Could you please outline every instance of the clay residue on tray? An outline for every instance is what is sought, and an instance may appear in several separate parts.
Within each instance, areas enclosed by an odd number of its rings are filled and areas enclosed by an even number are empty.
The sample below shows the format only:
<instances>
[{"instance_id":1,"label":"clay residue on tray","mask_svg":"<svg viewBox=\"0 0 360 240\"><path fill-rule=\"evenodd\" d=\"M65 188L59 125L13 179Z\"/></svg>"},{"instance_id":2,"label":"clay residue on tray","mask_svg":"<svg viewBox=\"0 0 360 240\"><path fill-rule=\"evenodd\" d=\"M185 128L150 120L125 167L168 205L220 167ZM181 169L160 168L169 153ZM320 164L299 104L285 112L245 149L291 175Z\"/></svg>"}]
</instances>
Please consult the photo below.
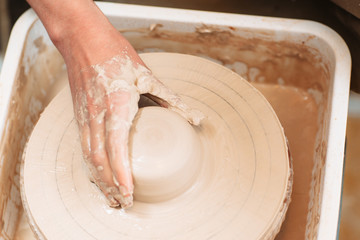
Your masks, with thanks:
<instances>
[{"instance_id":1,"label":"clay residue on tray","mask_svg":"<svg viewBox=\"0 0 360 240\"><path fill-rule=\"evenodd\" d=\"M5 131L1 137L1 143L0 148L1 156L4 160L4 164L1 166L0 181L0 214L4 221L0 221L1 236L12 240L17 227L16 223L22 213L22 207L20 195L20 164L25 145L30 134L42 111L47 104L65 81L62 81L66 73L63 61L60 55L54 47L50 48L44 44L40 36L31 45L32 48L37 48L38 54L36 59L31 59L23 54L21 64L18 68L18 72L13 86L8 114L7 115ZM25 69L27 64L32 66Z\"/></svg>"},{"instance_id":2,"label":"clay residue on tray","mask_svg":"<svg viewBox=\"0 0 360 240\"><path fill-rule=\"evenodd\" d=\"M34 40L34 45L37 49L38 47L38 53L40 54L45 51L46 51L47 47L47 45L43 43L43 38L44 37L40 36L38 38Z\"/></svg>"},{"instance_id":3,"label":"clay residue on tray","mask_svg":"<svg viewBox=\"0 0 360 240\"><path fill-rule=\"evenodd\" d=\"M175 52L197 55L203 55L229 65L239 62L246 63L248 68L259 68L260 74L252 81L256 82L277 83L280 77L288 85L295 86L304 89L316 89L326 94L328 88L329 70L323 59L319 59L320 53L314 49L307 46L305 40L298 44L294 43L293 40L285 41L268 41L275 34L270 32L262 32L258 33L261 37L253 37L247 38L238 36L235 31L228 29L224 29L205 25L197 27L195 32L191 33L176 32L165 30L160 26L149 29L146 34L144 29L138 32L135 28L131 31L126 29L121 31L138 51L152 51L156 50L160 51ZM247 32L241 28L240 32Z\"/></svg>"}]
</instances>

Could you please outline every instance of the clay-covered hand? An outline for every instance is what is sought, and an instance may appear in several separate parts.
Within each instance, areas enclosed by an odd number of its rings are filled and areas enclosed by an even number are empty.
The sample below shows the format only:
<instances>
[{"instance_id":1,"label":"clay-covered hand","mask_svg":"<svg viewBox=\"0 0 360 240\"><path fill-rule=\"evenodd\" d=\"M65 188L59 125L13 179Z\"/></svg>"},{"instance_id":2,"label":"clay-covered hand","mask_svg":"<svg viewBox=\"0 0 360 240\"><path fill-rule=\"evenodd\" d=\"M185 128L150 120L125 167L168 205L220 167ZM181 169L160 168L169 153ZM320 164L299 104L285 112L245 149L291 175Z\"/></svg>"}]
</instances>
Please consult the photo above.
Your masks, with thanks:
<instances>
[{"instance_id":1,"label":"clay-covered hand","mask_svg":"<svg viewBox=\"0 0 360 240\"><path fill-rule=\"evenodd\" d=\"M88 164L92 178L107 198L111 206L121 206L125 208L132 205L133 183L128 151L128 142L129 130L138 107L139 94L147 94L162 106L170 108L182 115L194 124L198 124L201 117L198 112L192 110L177 96L156 79L142 61L128 41L115 29L93 1L85 0L74 1L70 0L57 1L47 0L28 0L42 21L51 39L64 58L67 68L70 86L72 94L75 114L79 127L84 158Z\"/></svg>"},{"instance_id":2,"label":"clay-covered hand","mask_svg":"<svg viewBox=\"0 0 360 240\"><path fill-rule=\"evenodd\" d=\"M111 206L120 206L124 208L131 206L133 201L133 182L129 160L128 145L129 131L134 117L137 112L140 94L145 94L160 105L171 109L179 113L191 123L197 125L202 118L202 114L195 110L190 109L180 98L157 79L138 57L134 59L135 51L130 46L123 49L122 54L114 56L104 62L82 69L78 78L73 81L72 88L75 116L78 122L84 158L88 164L93 180L106 196Z\"/></svg>"}]
</instances>

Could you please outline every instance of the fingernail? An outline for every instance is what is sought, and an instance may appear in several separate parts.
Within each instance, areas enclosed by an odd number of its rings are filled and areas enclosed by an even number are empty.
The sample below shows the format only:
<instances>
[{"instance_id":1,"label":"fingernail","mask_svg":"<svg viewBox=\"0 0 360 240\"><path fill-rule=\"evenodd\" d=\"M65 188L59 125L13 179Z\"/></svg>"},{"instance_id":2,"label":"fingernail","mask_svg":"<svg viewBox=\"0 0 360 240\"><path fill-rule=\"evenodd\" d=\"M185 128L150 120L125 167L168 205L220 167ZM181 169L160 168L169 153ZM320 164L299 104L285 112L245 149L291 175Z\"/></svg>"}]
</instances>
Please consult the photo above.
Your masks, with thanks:
<instances>
[{"instance_id":1,"label":"fingernail","mask_svg":"<svg viewBox=\"0 0 360 240\"><path fill-rule=\"evenodd\" d=\"M118 194L114 196L120 203L121 207L121 208L125 209L130 208L133 204L133 197L131 193L131 195L123 196L122 194Z\"/></svg>"},{"instance_id":2,"label":"fingernail","mask_svg":"<svg viewBox=\"0 0 360 240\"><path fill-rule=\"evenodd\" d=\"M121 204L120 202L122 208L126 209L131 207L133 204L133 197L134 196L130 195L129 196L122 198Z\"/></svg>"},{"instance_id":3,"label":"fingernail","mask_svg":"<svg viewBox=\"0 0 360 240\"><path fill-rule=\"evenodd\" d=\"M115 195L116 199L120 202L122 208L126 209L127 208L131 207L133 204L133 187L130 188L132 189L129 189L126 187L122 185L119 186L120 194L116 196Z\"/></svg>"},{"instance_id":4,"label":"fingernail","mask_svg":"<svg viewBox=\"0 0 360 240\"><path fill-rule=\"evenodd\" d=\"M111 207L115 207L114 208L119 206L121 204L112 196L108 196L107 198L109 202L109 206Z\"/></svg>"}]
</instances>

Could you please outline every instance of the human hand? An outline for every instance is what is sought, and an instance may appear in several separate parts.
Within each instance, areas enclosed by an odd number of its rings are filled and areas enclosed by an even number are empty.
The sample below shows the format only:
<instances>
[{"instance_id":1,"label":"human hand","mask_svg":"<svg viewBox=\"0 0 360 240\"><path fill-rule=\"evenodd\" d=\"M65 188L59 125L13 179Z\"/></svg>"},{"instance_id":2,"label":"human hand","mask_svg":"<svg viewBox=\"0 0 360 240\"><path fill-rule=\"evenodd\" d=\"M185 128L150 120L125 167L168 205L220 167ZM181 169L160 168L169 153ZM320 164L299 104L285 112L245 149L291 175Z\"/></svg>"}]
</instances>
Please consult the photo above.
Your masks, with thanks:
<instances>
[{"instance_id":1,"label":"human hand","mask_svg":"<svg viewBox=\"0 0 360 240\"><path fill-rule=\"evenodd\" d=\"M93 65L81 70L79 77L73 79L72 90L75 116L78 122L84 159L89 167L93 180L105 195L109 201L110 206L116 206L120 205L124 208L131 207L133 199L133 183L129 161L128 144L129 131L134 117L138 109L138 101L141 94L145 94L160 105L176 111L184 117L191 123L197 125L202 118L202 114L195 110L190 109L181 99L157 79L139 58L133 58L137 54L129 44L122 48L122 54L117 55L102 63Z\"/></svg>"},{"instance_id":2,"label":"human hand","mask_svg":"<svg viewBox=\"0 0 360 240\"><path fill-rule=\"evenodd\" d=\"M141 94L146 94L161 106L169 108L181 114L193 124L198 124L202 118L202 114L189 108L180 98L155 78L126 39L114 28L93 1L85 0L72 1L28 0L42 21L51 39L64 58L67 68L74 107L74 113L78 123L84 159L88 166L93 180L109 200L109 205L114 207L120 205L124 208L131 206L133 201L133 183L128 151L128 140L131 123L138 109L137 103Z\"/></svg>"}]
</instances>

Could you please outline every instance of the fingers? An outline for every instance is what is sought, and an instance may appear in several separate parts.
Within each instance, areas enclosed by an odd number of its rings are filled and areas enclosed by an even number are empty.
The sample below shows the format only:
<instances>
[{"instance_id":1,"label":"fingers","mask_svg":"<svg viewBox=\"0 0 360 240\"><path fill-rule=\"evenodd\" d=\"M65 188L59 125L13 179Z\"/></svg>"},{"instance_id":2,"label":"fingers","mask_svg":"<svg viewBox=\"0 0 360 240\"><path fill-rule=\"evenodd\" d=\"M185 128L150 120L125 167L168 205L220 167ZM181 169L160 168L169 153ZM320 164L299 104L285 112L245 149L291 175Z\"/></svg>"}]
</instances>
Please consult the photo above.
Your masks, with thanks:
<instances>
[{"instance_id":1,"label":"fingers","mask_svg":"<svg viewBox=\"0 0 360 240\"><path fill-rule=\"evenodd\" d=\"M74 97L74 92L83 91L84 95L75 98L77 103L81 103L77 109L78 121L80 127L81 135L82 148L92 176L94 181L105 195L109 201L110 206L117 206L120 204L124 209L133 205L133 182L129 160L128 143L129 131L134 117L138 109L139 93L146 93L152 100L165 107L177 112L193 124L198 125L204 117L201 112L190 108L181 98L166 87L152 75L151 71L141 64L135 67L137 71L131 72L126 76L134 79L118 85L119 81L108 81L108 78L118 80L118 75L115 70L120 62L114 60L104 65L105 68L97 69L93 68L88 71L84 71L82 75L97 76L86 78L90 81L83 81L79 84L81 88L76 87L74 83L72 88Z\"/></svg>"},{"instance_id":2,"label":"fingers","mask_svg":"<svg viewBox=\"0 0 360 240\"><path fill-rule=\"evenodd\" d=\"M83 105L84 103L77 101L77 109L81 109L76 113L80 131L82 148L84 157L89 169L92 179L104 194L108 201L110 206L115 207L119 206L119 201L113 196L119 195L119 191L113 179L113 176L109 161L105 147L105 121L104 123L106 109L102 106L95 103L94 99L88 96L86 99L86 109Z\"/></svg>"},{"instance_id":3,"label":"fingers","mask_svg":"<svg viewBox=\"0 0 360 240\"><path fill-rule=\"evenodd\" d=\"M140 97L135 86L130 89L131 93L126 93L107 91L107 86L101 76L97 76L97 78L87 78L89 81L80 82L79 86L73 88L73 92L75 107L75 113L81 134L81 140L84 158L88 165L92 179L108 199L110 206L115 207L120 205L124 208L131 206L133 201L132 195L133 191L133 182L129 164L128 155L127 141L132 120L137 111L137 103ZM106 73L111 72L109 66ZM88 74L88 70L81 73ZM133 106L132 110L128 107Z\"/></svg>"},{"instance_id":4,"label":"fingers","mask_svg":"<svg viewBox=\"0 0 360 240\"><path fill-rule=\"evenodd\" d=\"M132 206L133 202L133 182L129 160L128 145L129 130L133 119L137 110L137 102L139 98L138 94L120 91L122 92L116 92L110 93L107 97L106 129L106 144L111 167L115 178L118 183L120 195L115 197L120 201L122 207L125 208Z\"/></svg>"},{"instance_id":5,"label":"fingers","mask_svg":"<svg viewBox=\"0 0 360 240\"><path fill-rule=\"evenodd\" d=\"M145 74L138 78L137 86L140 93L144 94L152 100L158 103L160 106L168 108L180 114L191 123L195 125L199 125L204 116L201 112L195 109L190 108L180 97L168 88L162 83L158 80L151 74Z\"/></svg>"},{"instance_id":6,"label":"fingers","mask_svg":"<svg viewBox=\"0 0 360 240\"><path fill-rule=\"evenodd\" d=\"M116 186L113 182L108 176L112 176L111 170L109 171L110 167L106 159L101 160L98 156L94 157L91 153L91 144L90 127L86 124L80 129L81 141L84 159L87 165L90 172L90 177L92 182L93 182L97 185L107 198L108 202L111 207L116 207L120 205L120 204L112 195L119 194L119 192Z\"/></svg>"}]
</instances>

